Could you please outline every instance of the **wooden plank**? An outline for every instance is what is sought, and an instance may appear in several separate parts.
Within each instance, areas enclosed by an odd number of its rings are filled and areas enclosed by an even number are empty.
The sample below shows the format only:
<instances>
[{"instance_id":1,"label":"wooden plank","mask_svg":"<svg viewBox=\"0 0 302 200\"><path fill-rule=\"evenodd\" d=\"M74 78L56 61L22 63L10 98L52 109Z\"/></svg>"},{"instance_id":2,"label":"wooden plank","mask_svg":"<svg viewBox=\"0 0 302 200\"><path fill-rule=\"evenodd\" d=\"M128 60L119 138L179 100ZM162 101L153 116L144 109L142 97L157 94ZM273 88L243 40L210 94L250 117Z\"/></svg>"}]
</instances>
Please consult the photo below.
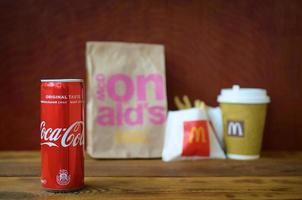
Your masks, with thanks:
<instances>
[{"instance_id":1,"label":"wooden plank","mask_svg":"<svg viewBox=\"0 0 302 200\"><path fill-rule=\"evenodd\" d=\"M85 179L86 187L82 191L74 193L55 194L43 191L40 186L40 182L38 177L0 177L0 197L7 199L21 198L24 199L60 199L64 197L64 199L110 199L114 198L133 199L213 199L302 199L302 177L200 177L180 178L174 177L170 178L162 177L98 177L90 177Z\"/></svg>"},{"instance_id":2,"label":"wooden plank","mask_svg":"<svg viewBox=\"0 0 302 200\"><path fill-rule=\"evenodd\" d=\"M38 161L40 160L40 151L39 151L33 150L35 151L0 151L0 162L11 161ZM262 159L266 159L264 160L271 159L280 159L293 160L302 159L302 151L263 151L261 155ZM87 155L85 160L96 160ZM140 159L136 159L136 160L140 160ZM141 159L141 160L145 160L143 159ZM157 159L152 159L155 160Z\"/></svg>"},{"instance_id":3,"label":"wooden plank","mask_svg":"<svg viewBox=\"0 0 302 200\"><path fill-rule=\"evenodd\" d=\"M165 163L160 160L96 160L86 157L85 166L85 172L86 176L163 176L176 176L180 177L191 176L302 176L302 152L264 152L262 158L258 160L250 161L220 160L183 161ZM40 156L39 152L0 152L0 176L39 176L40 172Z\"/></svg>"}]
</instances>

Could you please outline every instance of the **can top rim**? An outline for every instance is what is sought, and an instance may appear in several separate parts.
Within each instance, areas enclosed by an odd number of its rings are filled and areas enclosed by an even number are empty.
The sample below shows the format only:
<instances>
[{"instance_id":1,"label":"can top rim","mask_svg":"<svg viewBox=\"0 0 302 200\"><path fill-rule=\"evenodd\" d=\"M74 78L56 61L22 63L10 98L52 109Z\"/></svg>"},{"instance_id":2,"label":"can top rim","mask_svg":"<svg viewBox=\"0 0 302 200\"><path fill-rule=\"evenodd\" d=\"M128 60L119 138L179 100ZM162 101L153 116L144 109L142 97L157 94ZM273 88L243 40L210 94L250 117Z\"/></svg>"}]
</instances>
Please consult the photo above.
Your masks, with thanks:
<instances>
[{"instance_id":1,"label":"can top rim","mask_svg":"<svg viewBox=\"0 0 302 200\"><path fill-rule=\"evenodd\" d=\"M42 79L39 81L44 82L83 82L83 79Z\"/></svg>"}]
</instances>

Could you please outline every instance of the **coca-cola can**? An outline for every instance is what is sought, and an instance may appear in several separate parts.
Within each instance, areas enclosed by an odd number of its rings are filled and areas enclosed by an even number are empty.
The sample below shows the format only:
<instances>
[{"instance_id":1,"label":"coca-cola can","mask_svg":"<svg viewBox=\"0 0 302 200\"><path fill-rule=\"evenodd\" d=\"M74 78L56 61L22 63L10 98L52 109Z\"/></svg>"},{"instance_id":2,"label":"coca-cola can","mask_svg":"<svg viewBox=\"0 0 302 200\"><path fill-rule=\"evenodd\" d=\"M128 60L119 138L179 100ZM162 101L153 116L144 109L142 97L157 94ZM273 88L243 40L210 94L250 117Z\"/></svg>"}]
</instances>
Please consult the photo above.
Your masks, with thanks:
<instances>
[{"instance_id":1,"label":"coca-cola can","mask_svg":"<svg viewBox=\"0 0 302 200\"><path fill-rule=\"evenodd\" d=\"M40 125L41 147L41 181L42 187L48 191L60 192L73 191L83 188L84 184L84 94L83 79L50 79L48 80L41 80L41 121Z\"/></svg>"}]
</instances>

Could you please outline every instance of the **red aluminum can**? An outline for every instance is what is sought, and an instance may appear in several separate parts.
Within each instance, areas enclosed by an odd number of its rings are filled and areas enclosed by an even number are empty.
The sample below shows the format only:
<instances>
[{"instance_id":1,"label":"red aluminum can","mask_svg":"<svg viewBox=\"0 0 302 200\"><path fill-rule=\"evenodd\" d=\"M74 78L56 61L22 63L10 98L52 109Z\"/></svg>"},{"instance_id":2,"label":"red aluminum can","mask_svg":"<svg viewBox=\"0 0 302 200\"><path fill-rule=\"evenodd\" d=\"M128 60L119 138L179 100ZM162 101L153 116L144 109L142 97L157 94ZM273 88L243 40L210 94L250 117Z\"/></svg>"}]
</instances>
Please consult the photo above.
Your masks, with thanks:
<instances>
[{"instance_id":1,"label":"red aluminum can","mask_svg":"<svg viewBox=\"0 0 302 200\"><path fill-rule=\"evenodd\" d=\"M41 80L41 121L40 125L41 147L41 183L43 188L49 191L72 191L81 189L84 185L84 94L83 79L51 79L49 80Z\"/></svg>"}]
</instances>

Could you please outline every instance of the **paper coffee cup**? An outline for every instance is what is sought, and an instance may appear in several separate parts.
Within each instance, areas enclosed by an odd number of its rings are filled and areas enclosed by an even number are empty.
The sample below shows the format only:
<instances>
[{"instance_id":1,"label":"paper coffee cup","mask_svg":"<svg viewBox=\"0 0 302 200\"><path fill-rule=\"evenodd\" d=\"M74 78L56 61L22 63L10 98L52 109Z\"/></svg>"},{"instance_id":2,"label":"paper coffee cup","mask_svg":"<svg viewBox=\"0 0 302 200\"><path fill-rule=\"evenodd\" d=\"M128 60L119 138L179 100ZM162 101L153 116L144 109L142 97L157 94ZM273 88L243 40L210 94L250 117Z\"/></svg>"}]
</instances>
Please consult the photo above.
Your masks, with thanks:
<instances>
[{"instance_id":1,"label":"paper coffee cup","mask_svg":"<svg viewBox=\"0 0 302 200\"><path fill-rule=\"evenodd\" d=\"M227 89L222 89L218 99L222 111L224 132L224 140L228 158L244 160L255 159L259 158L260 154L266 115L267 105L271 100L267 94L266 90L258 88L241 88L237 85L234 85L233 88Z\"/></svg>"}]
</instances>

